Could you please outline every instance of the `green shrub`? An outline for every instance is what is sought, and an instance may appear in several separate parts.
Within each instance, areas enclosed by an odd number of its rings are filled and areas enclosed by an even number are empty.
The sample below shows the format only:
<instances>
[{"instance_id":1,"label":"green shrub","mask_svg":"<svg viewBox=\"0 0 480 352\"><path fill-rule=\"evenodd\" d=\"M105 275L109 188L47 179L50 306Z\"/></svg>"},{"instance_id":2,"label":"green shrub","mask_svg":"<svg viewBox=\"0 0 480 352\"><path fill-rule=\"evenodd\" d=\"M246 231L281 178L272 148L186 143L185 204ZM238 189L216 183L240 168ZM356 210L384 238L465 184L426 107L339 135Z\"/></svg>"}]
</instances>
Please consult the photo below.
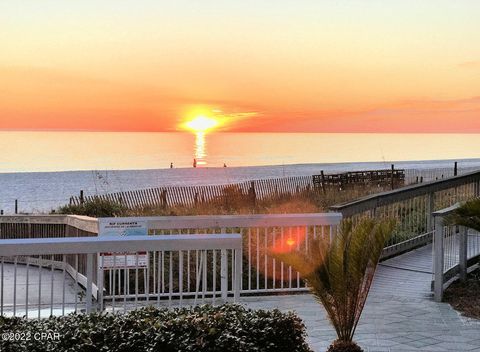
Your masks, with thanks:
<instances>
[{"instance_id":1,"label":"green shrub","mask_svg":"<svg viewBox=\"0 0 480 352\"><path fill-rule=\"evenodd\" d=\"M62 352L89 351L118 352L143 351L157 351L161 352L178 351L259 351L291 352L311 351L305 341L306 332L303 322L294 313L282 313L278 310L251 310L238 305L228 305L218 306L204 305L190 308L160 309L150 307L139 309L126 314L93 313L88 315L73 314L63 317L52 317L41 320L32 320L0 317L0 333L22 333L33 338L26 341L2 339L0 343L0 351L33 351L38 352L49 351ZM40 332L59 333L59 340L37 340L32 337Z\"/></svg>"},{"instance_id":2,"label":"green shrub","mask_svg":"<svg viewBox=\"0 0 480 352\"><path fill-rule=\"evenodd\" d=\"M94 217L104 217L125 216L127 212L127 208L118 203L107 200L97 198L97 199L87 201L82 204L78 205L68 205L60 207L55 213L64 214L82 215Z\"/></svg>"}]
</instances>

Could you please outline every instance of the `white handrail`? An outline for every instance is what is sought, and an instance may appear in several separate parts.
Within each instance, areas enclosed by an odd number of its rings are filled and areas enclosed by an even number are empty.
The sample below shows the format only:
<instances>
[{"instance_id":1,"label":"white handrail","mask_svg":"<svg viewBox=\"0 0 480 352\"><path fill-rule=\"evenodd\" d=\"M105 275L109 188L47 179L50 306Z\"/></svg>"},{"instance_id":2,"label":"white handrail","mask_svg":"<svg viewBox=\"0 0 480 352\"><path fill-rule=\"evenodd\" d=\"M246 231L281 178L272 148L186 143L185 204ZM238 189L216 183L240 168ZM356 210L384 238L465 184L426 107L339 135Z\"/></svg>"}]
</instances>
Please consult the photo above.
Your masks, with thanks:
<instances>
[{"instance_id":1,"label":"white handrail","mask_svg":"<svg viewBox=\"0 0 480 352\"><path fill-rule=\"evenodd\" d=\"M206 235L186 235L152 236L110 237L87 237L63 238L8 239L6 240L0 240L0 256L40 255L63 254L85 254L103 252L147 251L158 250L166 251L193 250L234 249L242 249L242 239L240 234L220 234L210 235Z\"/></svg>"},{"instance_id":2,"label":"white handrail","mask_svg":"<svg viewBox=\"0 0 480 352\"><path fill-rule=\"evenodd\" d=\"M166 216L142 217L142 220L146 221L149 229L163 229L168 230L172 229L219 228L246 227L278 227L301 226L321 226L338 225L342 218L342 213L308 213L286 214L262 214L240 215L209 215L187 216ZM121 219L127 221L130 219L138 219L138 217L126 217ZM105 220L118 220L118 218L102 218Z\"/></svg>"},{"instance_id":3,"label":"white handrail","mask_svg":"<svg viewBox=\"0 0 480 352\"><path fill-rule=\"evenodd\" d=\"M150 235L160 235L155 237L170 237L176 234L191 234L195 236L205 236L204 232L215 236L215 240L219 241L218 233L241 233L244 247L243 254L245 261L241 269L243 277L241 292L246 293L308 290L305 283L296 272L271 256L270 252L273 248L285 246L286 241L294 241L297 249L307 249L309 241L319 236L330 237L335 234L342 218L341 213L299 213L295 214L265 214L231 215L169 216L110 218L102 218L103 221L143 221L148 229ZM54 215L52 216L0 216L4 238L25 237L39 237L40 229L29 224L45 225L45 233L50 234L54 237L64 236L76 238L76 236L95 236L98 232L99 219L94 218L66 215ZM152 260L155 267L165 259L153 256ZM229 268L234 267L234 258L228 253ZM187 252L186 261L193 260L194 253ZM81 257L81 271L85 268L85 258ZM222 251L220 261L225 264L225 251ZM76 239L65 242L70 246ZM62 230L62 224L67 226Z\"/></svg>"},{"instance_id":4,"label":"white handrail","mask_svg":"<svg viewBox=\"0 0 480 352\"><path fill-rule=\"evenodd\" d=\"M162 281L166 276L170 281L168 294L170 302L174 294L173 289L172 256L175 252L182 258L178 264L179 283L183 284L183 254L192 251L200 254L200 265L195 272L198 280L202 280L202 291L188 292L179 291L181 304L183 294L195 294L195 300L201 293L204 300L207 281L207 252L214 256L217 251L224 253L231 250L232 267L229 271L226 263L221 262L220 292L213 283L213 300L219 291L222 298L227 299L228 292L233 292L234 300L238 300L240 294L242 253L242 236L238 234L212 234L200 235L192 235L100 237L12 239L0 240L0 311L2 315L7 306L12 306L14 316L18 311L19 307L23 307L26 316L33 305L28 299L28 293L32 284L37 288L33 290L38 293L38 318L44 306L53 314L54 306L60 306L63 315L65 311L66 272L75 280L74 285L75 312L78 305L79 282L85 289L85 312L91 312L93 308L93 296L97 299L101 309L103 309L104 289L104 262L102 253L114 254L114 264L110 270L114 279L121 270L126 275L132 270L136 273L135 298L135 307L139 296L146 297L147 303L150 293L148 289L139 295L138 279L139 265L139 253L151 253L170 257L169 274L163 272L163 265L161 275ZM17 268L25 273L25 296L18 297ZM86 257L84 276L78 272L78 258L81 254ZM136 255L136 263L133 269L126 265L126 256ZM58 295L54 289L55 282L60 282L61 286L56 288L63 292L61 303L58 301ZM148 271L156 269L147 264L144 270L146 286L149 280ZM42 291L42 275L44 281L50 282L49 292ZM120 265L115 263L117 257L125 257L125 263ZM70 264L65 258L72 254L76 264ZM12 272L3 270L5 264L13 267L13 277L11 277ZM121 295L124 299L126 309L128 292L124 290ZM155 291L159 301L165 292ZM215 276L217 267L209 265L210 270ZM11 286L6 282L13 282L13 294L9 293ZM112 299L112 306L115 310L115 290ZM5 304L5 299L14 303ZM24 298L24 303L20 304L19 300ZM93 281L97 272L97 282ZM113 281L114 290L118 288ZM33 265L38 268L33 272ZM59 254L63 259L58 261ZM29 268L31 273L29 283ZM232 289L229 291L229 281ZM126 287L125 281L121 286ZM160 270L156 273L160 277ZM54 296L57 300L54 305Z\"/></svg>"}]
</instances>

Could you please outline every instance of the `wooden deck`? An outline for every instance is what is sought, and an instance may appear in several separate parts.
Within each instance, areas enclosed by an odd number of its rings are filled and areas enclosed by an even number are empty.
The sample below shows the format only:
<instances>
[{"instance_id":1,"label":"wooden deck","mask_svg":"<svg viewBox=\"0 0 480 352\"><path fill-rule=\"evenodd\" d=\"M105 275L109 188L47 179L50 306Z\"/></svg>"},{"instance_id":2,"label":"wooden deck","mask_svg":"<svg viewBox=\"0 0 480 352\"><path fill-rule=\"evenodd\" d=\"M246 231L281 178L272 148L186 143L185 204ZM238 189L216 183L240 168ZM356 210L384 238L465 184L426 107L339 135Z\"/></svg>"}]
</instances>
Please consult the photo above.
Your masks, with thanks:
<instances>
[{"instance_id":1,"label":"wooden deck","mask_svg":"<svg viewBox=\"0 0 480 352\"><path fill-rule=\"evenodd\" d=\"M431 291L431 282L433 278L433 262L432 243L384 261L380 263L377 270L372 288L372 293L382 295L390 295L415 298L433 298L433 294ZM468 256L470 257L480 253L480 235L475 232L470 232L468 242ZM445 254L445 263L457 263L459 258L459 245L457 236L451 245L451 251Z\"/></svg>"},{"instance_id":2,"label":"wooden deck","mask_svg":"<svg viewBox=\"0 0 480 352\"><path fill-rule=\"evenodd\" d=\"M431 283L433 273L432 268L432 246L428 245L384 261L379 264L372 287L371 292L373 294L388 296L390 295L395 296L417 298L432 298Z\"/></svg>"}]
</instances>

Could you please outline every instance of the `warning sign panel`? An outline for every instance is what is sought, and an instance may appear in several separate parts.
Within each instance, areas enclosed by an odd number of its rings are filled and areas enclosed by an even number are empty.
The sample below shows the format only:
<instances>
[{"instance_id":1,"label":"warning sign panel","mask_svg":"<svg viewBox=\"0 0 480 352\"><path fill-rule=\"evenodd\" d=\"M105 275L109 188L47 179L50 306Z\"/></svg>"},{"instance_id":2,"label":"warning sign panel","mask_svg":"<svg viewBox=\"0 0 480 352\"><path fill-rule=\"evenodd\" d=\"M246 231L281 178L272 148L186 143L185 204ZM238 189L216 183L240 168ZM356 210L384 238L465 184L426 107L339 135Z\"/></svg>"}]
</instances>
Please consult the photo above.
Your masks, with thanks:
<instances>
[{"instance_id":1,"label":"warning sign panel","mask_svg":"<svg viewBox=\"0 0 480 352\"><path fill-rule=\"evenodd\" d=\"M147 221L143 218L99 218L99 236L148 236L148 230ZM127 253L100 253L99 260L99 266L101 269L144 268L148 267L148 252L143 252L133 253L129 252Z\"/></svg>"},{"instance_id":2,"label":"warning sign panel","mask_svg":"<svg viewBox=\"0 0 480 352\"><path fill-rule=\"evenodd\" d=\"M148 264L148 252L139 252L137 253L101 253L100 256L99 265L101 269L126 269L137 268L147 268Z\"/></svg>"},{"instance_id":3,"label":"warning sign panel","mask_svg":"<svg viewBox=\"0 0 480 352\"><path fill-rule=\"evenodd\" d=\"M141 218L99 218L99 236L143 236L148 235L147 221Z\"/></svg>"}]
</instances>

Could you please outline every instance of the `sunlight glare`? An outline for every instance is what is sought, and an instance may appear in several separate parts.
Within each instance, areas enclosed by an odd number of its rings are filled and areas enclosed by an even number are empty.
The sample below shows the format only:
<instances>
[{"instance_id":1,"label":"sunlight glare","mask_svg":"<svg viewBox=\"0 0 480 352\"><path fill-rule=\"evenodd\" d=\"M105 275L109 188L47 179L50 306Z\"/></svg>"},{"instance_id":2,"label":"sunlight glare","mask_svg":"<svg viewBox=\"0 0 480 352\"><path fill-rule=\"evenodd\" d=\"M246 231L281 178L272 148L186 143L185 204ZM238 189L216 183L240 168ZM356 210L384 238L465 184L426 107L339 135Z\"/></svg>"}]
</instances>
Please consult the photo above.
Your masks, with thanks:
<instances>
[{"instance_id":1,"label":"sunlight glare","mask_svg":"<svg viewBox=\"0 0 480 352\"><path fill-rule=\"evenodd\" d=\"M189 129L196 132L205 132L214 128L218 126L219 122L215 119L201 115L200 115L198 116L197 116L193 119L185 123L185 126Z\"/></svg>"}]
</instances>

